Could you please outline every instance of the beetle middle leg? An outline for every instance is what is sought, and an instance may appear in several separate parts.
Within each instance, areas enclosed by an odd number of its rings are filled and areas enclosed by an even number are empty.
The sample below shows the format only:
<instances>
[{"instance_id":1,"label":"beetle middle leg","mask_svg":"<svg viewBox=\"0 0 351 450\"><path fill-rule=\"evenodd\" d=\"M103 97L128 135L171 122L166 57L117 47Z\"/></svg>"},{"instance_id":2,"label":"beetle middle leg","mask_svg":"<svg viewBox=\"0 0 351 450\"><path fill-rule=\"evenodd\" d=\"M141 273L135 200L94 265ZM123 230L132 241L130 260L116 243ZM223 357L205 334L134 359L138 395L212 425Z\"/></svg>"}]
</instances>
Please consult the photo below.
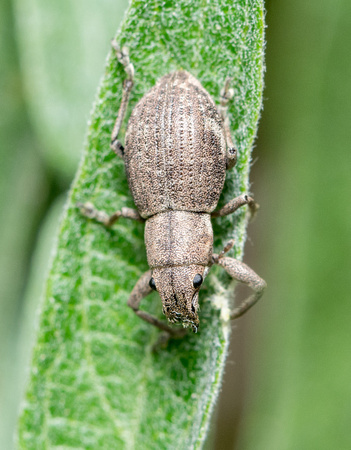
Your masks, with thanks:
<instances>
[{"instance_id":1,"label":"beetle middle leg","mask_svg":"<svg viewBox=\"0 0 351 450\"><path fill-rule=\"evenodd\" d=\"M121 50L114 39L112 42L112 46L116 52L117 57L120 63L124 66L127 77L123 84L123 90L121 103L112 133L110 146L113 151L119 156L123 158L124 152L124 147L118 139L119 132L124 118L125 116L129 99L129 96L133 86L134 72L134 68L131 62L130 62L128 49L124 46Z\"/></svg>"},{"instance_id":2,"label":"beetle middle leg","mask_svg":"<svg viewBox=\"0 0 351 450\"><path fill-rule=\"evenodd\" d=\"M228 251L227 247L231 248L232 244L226 246L225 251L218 255L213 255L213 263L219 265L224 268L229 275L236 280L245 284L254 290L254 294L248 297L237 307L231 312L230 317L231 319L235 319L241 316L251 308L261 297L266 287L266 282L261 278L249 267L245 263L230 257L223 257L224 253Z\"/></svg>"},{"instance_id":3,"label":"beetle middle leg","mask_svg":"<svg viewBox=\"0 0 351 450\"><path fill-rule=\"evenodd\" d=\"M103 224L107 227L111 226L121 217L122 217L143 222L146 220L141 217L138 211L132 208L124 207L119 211L114 212L112 215L108 215L106 212L96 209L93 204L89 202L83 203L78 202L76 205L80 209L82 214L87 217L95 220Z\"/></svg>"},{"instance_id":4,"label":"beetle middle leg","mask_svg":"<svg viewBox=\"0 0 351 450\"><path fill-rule=\"evenodd\" d=\"M186 329L175 329L170 327L166 324L150 314L146 312L139 309L140 304L143 298L150 294L153 291L149 284L150 279L152 275L151 269L142 275L137 282L132 291L129 298L127 303L130 308L132 308L136 315L145 321L153 325L161 330L166 333L167 341L169 337L182 337L187 333Z\"/></svg>"},{"instance_id":5,"label":"beetle middle leg","mask_svg":"<svg viewBox=\"0 0 351 450\"><path fill-rule=\"evenodd\" d=\"M236 197L229 202L220 209L212 212L210 217L220 217L228 215L233 213L239 208L244 205L248 205L250 209L252 218L254 216L259 206L255 202L253 198L246 195L242 195L237 197Z\"/></svg>"}]
</instances>

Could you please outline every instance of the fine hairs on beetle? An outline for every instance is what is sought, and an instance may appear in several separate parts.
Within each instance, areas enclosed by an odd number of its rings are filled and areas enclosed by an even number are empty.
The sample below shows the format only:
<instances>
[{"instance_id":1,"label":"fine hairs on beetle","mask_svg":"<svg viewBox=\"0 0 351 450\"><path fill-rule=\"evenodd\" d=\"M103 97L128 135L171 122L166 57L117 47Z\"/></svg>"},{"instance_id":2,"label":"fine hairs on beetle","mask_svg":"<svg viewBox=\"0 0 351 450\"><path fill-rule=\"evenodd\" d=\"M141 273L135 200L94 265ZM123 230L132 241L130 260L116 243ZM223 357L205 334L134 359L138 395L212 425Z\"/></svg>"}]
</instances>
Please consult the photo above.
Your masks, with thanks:
<instances>
[{"instance_id":1,"label":"fine hairs on beetle","mask_svg":"<svg viewBox=\"0 0 351 450\"><path fill-rule=\"evenodd\" d=\"M265 281L243 262L225 255L235 244L231 240L218 255L213 253L213 234L211 218L232 214L239 208L246 204L253 213L257 206L252 198L247 195L238 196L216 211L216 207L225 182L226 170L232 169L236 163L237 153L231 138L229 119L227 113L228 103L233 96L229 77L225 82L218 107L197 79L185 70L176 71L163 76L151 90L143 96L134 108L128 122L124 147L118 139L120 129L125 116L130 93L133 87L134 69L126 46L121 49L114 40L112 44L119 62L123 65L126 73L121 103L111 137L111 149L124 160L128 182L137 210L125 207L111 215L96 209L90 202L77 204L83 214L109 227L121 218L145 222L145 241L149 270L140 277L130 295L128 305L140 318L165 332L166 337L182 337L189 326L196 333L199 326L198 307L198 296L201 285L212 265L218 264L233 278L249 286L254 292L230 313L231 320L240 317L260 299L266 286ZM164 314L170 323L181 323L183 328L173 327L139 308L141 300L153 291L157 291L161 297Z\"/></svg>"}]
</instances>

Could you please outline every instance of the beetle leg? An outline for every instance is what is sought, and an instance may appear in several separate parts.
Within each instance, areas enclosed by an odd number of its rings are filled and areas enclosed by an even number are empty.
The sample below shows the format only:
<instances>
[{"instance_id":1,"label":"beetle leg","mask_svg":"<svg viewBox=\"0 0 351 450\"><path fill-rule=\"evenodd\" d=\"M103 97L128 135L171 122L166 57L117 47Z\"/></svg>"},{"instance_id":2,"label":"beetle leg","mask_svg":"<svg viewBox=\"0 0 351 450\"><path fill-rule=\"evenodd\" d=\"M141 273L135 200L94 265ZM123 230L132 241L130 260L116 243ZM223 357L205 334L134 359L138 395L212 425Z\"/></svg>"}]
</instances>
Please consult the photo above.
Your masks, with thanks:
<instances>
[{"instance_id":1,"label":"beetle leg","mask_svg":"<svg viewBox=\"0 0 351 450\"><path fill-rule=\"evenodd\" d=\"M122 217L143 222L146 220L141 217L137 210L130 208L124 207L119 211L114 212L112 215L108 215L106 212L95 209L94 205L90 202L82 203L77 202L76 206L80 209L82 214L103 224L107 227L111 226L121 217Z\"/></svg>"},{"instance_id":2,"label":"beetle leg","mask_svg":"<svg viewBox=\"0 0 351 450\"><path fill-rule=\"evenodd\" d=\"M230 128L230 123L228 115L228 102L233 98L234 94L234 89L230 88L230 84L232 80L230 77L227 77L225 83L225 84L220 93L220 102L219 111L222 117L225 136L227 148L227 170L235 166L237 159L237 151L234 146L231 135Z\"/></svg>"},{"instance_id":3,"label":"beetle leg","mask_svg":"<svg viewBox=\"0 0 351 450\"><path fill-rule=\"evenodd\" d=\"M143 298L150 294L153 291L149 284L150 279L152 275L151 269L143 274L137 282L132 291L129 298L127 303L130 308L132 308L136 315L145 321L153 325L161 330L165 332L171 337L183 337L186 333L186 329L175 329L170 327L166 324L150 314L146 312L138 309Z\"/></svg>"},{"instance_id":4,"label":"beetle leg","mask_svg":"<svg viewBox=\"0 0 351 450\"><path fill-rule=\"evenodd\" d=\"M250 209L252 218L254 216L259 206L254 200L253 198L246 195L242 195L233 199L220 209L211 213L211 217L216 217L225 216L233 213L239 208L244 205L248 205Z\"/></svg>"},{"instance_id":5,"label":"beetle leg","mask_svg":"<svg viewBox=\"0 0 351 450\"><path fill-rule=\"evenodd\" d=\"M124 152L124 147L118 139L118 135L125 115L128 103L130 93L133 86L134 68L131 62L130 62L128 49L125 47L120 48L115 40L112 41L112 46L116 52L117 57L119 61L124 67L127 77L124 81L123 86L123 90L121 103L112 133L110 146L113 151L119 156L123 158Z\"/></svg>"},{"instance_id":6,"label":"beetle leg","mask_svg":"<svg viewBox=\"0 0 351 450\"><path fill-rule=\"evenodd\" d=\"M228 274L236 280L241 282L247 285L255 291L255 293L247 298L237 307L231 312L230 318L235 319L241 316L253 306L261 297L266 286L266 282L255 273L252 269L242 262L230 257L219 257L215 263L224 268Z\"/></svg>"},{"instance_id":7,"label":"beetle leg","mask_svg":"<svg viewBox=\"0 0 351 450\"><path fill-rule=\"evenodd\" d=\"M232 240L229 240L222 251L218 254L213 254L212 256L213 264L218 264L219 259L220 259L228 252L232 249L235 243L234 239L230 239Z\"/></svg>"}]
</instances>

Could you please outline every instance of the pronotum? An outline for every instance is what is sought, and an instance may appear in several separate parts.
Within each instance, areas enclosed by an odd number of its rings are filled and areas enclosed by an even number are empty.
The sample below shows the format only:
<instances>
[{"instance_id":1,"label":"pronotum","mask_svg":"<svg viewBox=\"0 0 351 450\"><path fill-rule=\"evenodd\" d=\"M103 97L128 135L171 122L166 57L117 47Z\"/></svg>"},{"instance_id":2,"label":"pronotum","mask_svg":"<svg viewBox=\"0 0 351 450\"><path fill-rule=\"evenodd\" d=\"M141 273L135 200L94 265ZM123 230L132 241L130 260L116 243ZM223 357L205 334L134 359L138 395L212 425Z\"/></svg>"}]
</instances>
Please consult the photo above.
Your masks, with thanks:
<instances>
[{"instance_id":1,"label":"pronotum","mask_svg":"<svg viewBox=\"0 0 351 450\"><path fill-rule=\"evenodd\" d=\"M121 103L111 137L111 149L124 160L128 182L137 210L124 207L110 216L103 211L99 211L90 203L78 204L83 214L109 227L121 217L145 222L145 242L150 270L141 276L130 295L127 303L139 317L174 337L182 336L186 330L172 327L139 308L142 299L153 290L159 291L163 306L163 312L171 323L182 323L184 328L191 327L195 333L199 327L198 306L198 296L199 290L211 266L217 264L224 268L230 276L252 288L254 292L230 313L232 319L239 317L261 298L266 284L253 270L240 261L224 255L233 247L233 241L229 242L219 254L213 254L213 235L211 218L231 214L243 205L248 205L252 212L256 207L254 200L246 194L236 197L219 210L215 210L224 184L226 172L236 164L237 154L231 138L227 107L234 91L228 87L231 79L227 79L221 93L219 108L197 79L184 70L173 72L162 77L158 82L136 105L129 120L125 140L125 148L117 138L126 112L129 96L133 85L134 69L126 47L121 48L114 40L112 44L119 60L126 72Z\"/></svg>"}]
</instances>

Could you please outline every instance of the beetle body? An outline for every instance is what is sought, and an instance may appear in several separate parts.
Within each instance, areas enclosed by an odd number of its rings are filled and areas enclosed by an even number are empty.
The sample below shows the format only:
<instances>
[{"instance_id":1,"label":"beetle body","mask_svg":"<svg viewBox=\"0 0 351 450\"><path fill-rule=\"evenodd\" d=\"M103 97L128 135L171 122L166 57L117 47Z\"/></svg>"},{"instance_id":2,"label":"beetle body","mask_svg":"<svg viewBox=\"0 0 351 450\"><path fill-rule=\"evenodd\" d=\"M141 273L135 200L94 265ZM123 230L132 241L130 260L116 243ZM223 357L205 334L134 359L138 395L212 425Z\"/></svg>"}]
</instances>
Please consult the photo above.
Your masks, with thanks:
<instances>
[{"instance_id":1,"label":"beetle body","mask_svg":"<svg viewBox=\"0 0 351 450\"><path fill-rule=\"evenodd\" d=\"M163 312L171 323L179 322L196 332L199 324L198 311L198 291L212 264L219 264L234 278L249 285L256 293L234 310L231 317L235 318L241 315L261 297L266 283L241 261L222 256L234 245L231 241L219 255L213 254L213 234L211 218L231 214L244 204L255 210L254 200L246 195L236 197L219 211L215 211L225 180L226 170L234 166L236 161L236 151L231 140L227 110L227 103L233 95L228 78L221 92L221 103L219 109L209 94L195 77L183 70L164 75L151 90L143 96L134 108L128 122L124 148L117 138L125 115L129 96L133 83L134 69L125 48L121 49L113 42L119 61L124 65L127 76L124 85L122 101L112 134L111 147L115 153L124 159L128 182L138 212L125 207L110 216L96 209L89 203L79 205L84 214L109 226L121 217L145 221L145 243L150 270L138 280L127 302L139 317L172 335L177 335L177 331L139 308L141 300L154 289L159 292L163 305Z\"/></svg>"},{"instance_id":2,"label":"beetle body","mask_svg":"<svg viewBox=\"0 0 351 450\"><path fill-rule=\"evenodd\" d=\"M193 279L198 273L204 280L205 270L212 262L212 252L213 236L210 214L216 207L224 184L226 169L226 146L222 119L210 95L192 75L185 71L178 71L164 76L139 102L134 109L128 123L124 156L128 181L135 203L141 216L146 219L145 232L145 241L149 266L152 270L156 288L160 294L163 302L163 311L171 322L181 321L184 325L198 326L198 288L193 287Z\"/></svg>"}]
</instances>

